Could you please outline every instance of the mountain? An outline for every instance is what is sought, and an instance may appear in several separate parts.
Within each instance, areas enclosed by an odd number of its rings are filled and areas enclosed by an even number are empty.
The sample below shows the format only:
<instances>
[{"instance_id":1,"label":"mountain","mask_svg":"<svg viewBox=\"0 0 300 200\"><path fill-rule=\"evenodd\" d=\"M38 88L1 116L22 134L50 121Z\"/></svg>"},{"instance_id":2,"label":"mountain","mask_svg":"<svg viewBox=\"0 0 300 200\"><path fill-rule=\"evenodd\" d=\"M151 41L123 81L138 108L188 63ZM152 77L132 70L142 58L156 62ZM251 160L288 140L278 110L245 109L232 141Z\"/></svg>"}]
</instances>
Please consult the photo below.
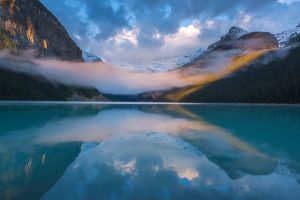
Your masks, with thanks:
<instances>
[{"instance_id":1,"label":"mountain","mask_svg":"<svg viewBox=\"0 0 300 200\"><path fill-rule=\"evenodd\" d=\"M185 54L178 58L177 63L176 61L177 66L182 66L194 60L204 53L204 50L201 48L199 49L195 52L190 52Z\"/></svg>"},{"instance_id":2,"label":"mountain","mask_svg":"<svg viewBox=\"0 0 300 200\"><path fill-rule=\"evenodd\" d=\"M296 44L296 46L300 44L300 32L299 34L291 38L287 44L286 45L287 47L291 46L295 46Z\"/></svg>"},{"instance_id":3,"label":"mountain","mask_svg":"<svg viewBox=\"0 0 300 200\"><path fill-rule=\"evenodd\" d=\"M201 48L196 51L194 51L188 52L182 55L176 55L178 54L151 58L133 58L110 61L111 62L116 66L120 68L120 69L124 69L135 72L146 72L150 73L159 72L164 72L177 69L178 68L190 62L199 56L205 51Z\"/></svg>"},{"instance_id":4,"label":"mountain","mask_svg":"<svg viewBox=\"0 0 300 200\"><path fill-rule=\"evenodd\" d=\"M20 51L32 49L37 57L55 57L63 60L82 61L82 53L80 49L70 37L65 29L56 18L53 14L52 14L37 0L0 0L0 49L8 48L11 49L16 49Z\"/></svg>"},{"instance_id":5,"label":"mountain","mask_svg":"<svg viewBox=\"0 0 300 200\"><path fill-rule=\"evenodd\" d=\"M290 103L299 102L299 70L298 66L300 62L298 53L300 46L296 43L300 41L300 36L294 37L286 48L279 48L278 42L273 34L265 32L251 32L243 35L237 39L228 39L215 43L214 47L204 53L196 59L180 68L180 72L186 77L194 81L193 85L182 88L176 88L168 91L156 92L152 93L152 100L159 101L207 102L229 102L268 103L272 102L281 103ZM150 95L148 94L143 94L142 98ZM215 62L220 58L221 62Z\"/></svg>"},{"instance_id":6,"label":"mountain","mask_svg":"<svg viewBox=\"0 0 300 200\"><path fill-rule=\"evenodd\" d=\"M209 48L199 56L190 62L175 70L185 79L191 81L192 85L182 88L175 88L168 91L157 91L141 94L133 97L117 97L118 101L124 98L127 100L150 101L180 101L178 102L187 101L188 97L201 91L204 86L225 78L244 68L247 65L262 57L266 54L275 50L278 48L278 42L273 34L266 32L255 32L243 34L238 38L231 33L236 32L232 30L241 30L236 27L232 27L226 35L221 38L218 42L214 43L214 48ZM222 97L218 100L222 103ZM195 102L202 102L197 100L192 101ZM231 37L224 37L229 36Z\"/></svg>"},{"instance_id":7,"label":"mountain","mask_svg":"<svg viewBox=\"0 0 300 200\"><path fill-rule=\"evenodd\" d=\"M222 102L257 103L300 103L300 69L299 65L300 61L300 47L299 45L290 49L282 49L269 52L262 57L244 66L242 70L239 70L232 74L216 81L202 86L202 88L197 90L182 98L181 101L188 102ZM282 57L285 53L286 55Z\"/></svg>"},{"instance_id":8,"label":"mountain","mask_svg":"<svg viewBox=\"0 0 300 200\"><path fill-rule=\"evenodd\" d=\"M223 36L216 42L210 45L209 46L207 50L208 51L214 50L217 47L229 41L236 40L240 38L242 36L248 33L247 31L239 27L234 26L229 29L228 33Z\"/></svg>"},{"instance_id":9,"label":"mountain","mask_svg":"<svg viewBox=\"0 0 300 200\"><path fill-rule=\"evenodd\" d=\"M34 67L35 67L35 64L25 60L20 59L20 61L14 59L10 59L1 57L0 68L0 100L57 100L61 101L74 100L108 100L99 93L97 89L77 86L73 85L67 85L53 81L37 74L32 73L28 72L24 73L22 69L18 70L16 69L12 70L13 66L19 66L17 62L23 63L26 62ZM7 61L3 62L4 58Z\"/></svg>"},{"instance_id":10,"label":"mountain","mask_svg":"<svg viewBox=\"0 0 300 200\"><path fill-rule=\"evenodd\" d=\"M201 54L193 60L183 66L180 70L183 74L193 69L207 69L209 70L216 67L232 60L241 56L251 55L255 52L259 53L260 52L269 49L278 48L278 43L274 35L270 33L266 32L256 32L248 33L242 29L234 26L235 27L230 28L227 34L221 37L221 39L215 43L209 46L208 49Z\"/></svg>"},{"instance_id":11,"label":"mountain","mask_svg":"<svg viewBox=\"0 0 300 200\"><path fill-rule=\"evenodd\" d=\"M211 75L207 75L206 78L193 85L182 88L173 89L163 93L159 93L155 98L156 101L170 101L197 102L207 102L246 103L300 103L300 70L299 66L300 60L300 34L293 34L288 40L283 47L279 48L277 37L269 33L261 32L252 32L244 35L237 39L223 41L214 46L211 52L207 52L194 61L186 65L180 70L184 71L189 68L195 69L210 68L208 59L216 59L216 55L220 53L224 54L229 58L229 63L224 65L225 69ZM227 53L234 50L234 53Z\"/></svg>"},{"instance_id":12,"label":"mountain","mask_svg":"<svg viewBox=\"0 0 300 200\"><path fill-rule=\"evenodd\" d=\"M148 58L124 58L117 60L109 60L112 64L120 69L124 69L133 72L144 72L148 73L161 72L167 71L178 67L176 64L178 56L162 56L164 57Z\"/></svg>"},{"instance_id":13,"label":"mountain","mask_svg":"<svg viewBox=\"0 0 300 200\"><path fill-rule=\"evenodd\" d=\"M19 55L28 50L33 51L35 56L39 58L52 58L77 62L83 62L81 50L69 36L65 29L55 17L37 0L0 0L0 50L9 49L12 54ZM22 70L13 70L12 64L19 61L18 59L7 62L0 62L0 100L107 100L107 98L100 94L97 89L64 84L55 82L39 75L22 72Z\"/></svg>"},{"instance_id":14,"label":"mountain","mask_svg":"<svg viewBox=\"0 0 300 200\"><path fill-rule=\"evenodd\" d=\"M277 39L280 47L282 47L289 43L290 40L294 37L300 34L300 23L299 25L292 29L290 29L286 31L276 34L275 36Z\"/></svg>"},{"instance_id":15,"label":"mountain","mask_svg":"<svg viewBox=\"0 0 300 200\"><path fill-rule=\"evenodd\" d=\"M99 57L87 51L84 51L82 54L83 60L86 62L102 62L103 60Z\"/></svg>"}]
</instances>

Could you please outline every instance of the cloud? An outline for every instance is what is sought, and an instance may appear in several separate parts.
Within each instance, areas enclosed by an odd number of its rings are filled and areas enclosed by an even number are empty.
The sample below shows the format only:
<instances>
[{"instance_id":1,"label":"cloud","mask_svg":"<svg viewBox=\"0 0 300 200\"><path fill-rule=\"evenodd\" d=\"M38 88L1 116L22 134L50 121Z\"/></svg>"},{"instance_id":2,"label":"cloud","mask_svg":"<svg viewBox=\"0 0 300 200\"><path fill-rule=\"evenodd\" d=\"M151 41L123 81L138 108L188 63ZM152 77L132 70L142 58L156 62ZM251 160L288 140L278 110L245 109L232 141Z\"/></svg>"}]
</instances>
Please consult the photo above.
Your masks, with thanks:
<instances>
[{"instance_id":1,"label":"cloud","mask_svg":"<svg viewBox=\"0 0 300 200\"><path fill-rule=\"evenodd\" d=\"M191 48L193 45L195 49L199 47L199 43L195 42L201 33L201 28L200 24L196 21L194 21L193 24L186 26L187 27L183 26L179 27L178 31L174 34L165 36L164 39L164 45L162 46L162 50L165 51L172 51L172 49L185 48L183 47Z\"/></svg>"},{"instance_id":2,"label":"cloud","mask_svg":"<svg viewBox=\"0 0 300 200\"><path fill-rule=\"evenodd\" d=\"M64 174L45 195L42 199L56 199L60 198L67 199L151 199L189 199L193 200L204 199L230 199L234 196L244 199L262 199L266 198L271 199L283 199L286 197L295 197L299 196L299 185L293 176L286 176L269 169L263 175L259 176L255 164L260 162L254 159L258 157L248 157L247 153L240 156L233 150L235 165L239 159L244 158L242 168L239 173L247 175L238 179L232 179L225 173L228 169L216 164L216 160L224 160L217 158L213 162L199 150L182 140L163 133L155 133L153 134L140 134L136 136L130 136L110 140L106 140L99 145L86 152L80 153ZM129 165L129 171L124 173L124 169L120 165L124 166ZM245 166L251 169L253 173L248 173L244 171ZM283 166L285 171L290 172L289 168ZM224 159L229 159L226 157L220 157ZM263 168L268 168L264 164ZM273 191L281 191L276 193Z\"/></svg>"},{"instance_id":3,"label":"cloud","mask_svg":"<svg viewBox=\"0 0 300 200\"><path fill-rule=\"evenodd\" d=\"M294 2L298 2L300 0L277 0L279 3L284 4L290 4Z\"/></svg>"},{"instance_id":4,"label":"cloud","mask_svg":"<svg viewBox=\"0 0 300 200\"><path fill-rule=\"evenodd\" d=\"M123 45L121 44L124 44L129 43L135 46L137 46L138 45L137 36L139 32L139 30L137 29L130 30L126 29L123 29L121 32L116 35L113 39L115 43Z\"/></svg>"},{"instance_id":5,"label":"cloud","mask_svg":"<svg viewBox=\"0 0 300 200\"><path fill-rule=\"evenodd\" d=\"M124 95L139 94L147 92L160 91L169 90L173 88L181 88L189 85L193 85L208 81L213 77L223 77L230 72L229 68L232 57L242 54L242 50L240 48L219 52L213 52L183 68L178 68L174 70L163 72L152 73L131 71L119 68L107 63L100 62L85 63L64 61L52 59L37 59L33 57L30 51L25 52L17 56L10 55L7 51L0 52L0 67L9 70L35 75L43 76L49 80L69 85L92 87L97 88L100 92L110 94L119 94ZM202 29L195 23L179 30L174 36L166 39L168 41L162 50L171 51L177 46L182 46L180 38L193 44L193 39L199 35ZM255 48L256 44L262 42L259 40L254 40L246 41L246 46ZM134 41L135 36L133 32L127 32L122 32L128 37L128 41ZM284 57L289 49L284 49L273 57ZM241 42L235 45L245 46L245 42ZM173 69L176 67L170 67ZM119 42L122 43L121 39Z\"/></svg>"},{"instance_id":6,"label":"cloud","mask_svg":"<svg viewBox=\"0 0 300 200\"><path fill-rule=\"evenodd\" d=\"M183 40L180 45L176 45L176 53L182 53L188 48L195 51L195 45L199 45L196 49L203 47L207 47L211 42L215 41L229 29L233 25L239 25L249 29L249 31L262 29L265 30L269 21L271 27L271 31L278 31L287 26L286 19L292 19L293 25L297 25L296 20L300 21L300 17L291 18L300 6L294 6L299 2L288 0L267 0L263 1L257 0L230 0L226 1L216 0L209 1L199 0L189 0L185 1L177 0L130 0L126 1L118 0L103 0L99 1L83 0L41 0L62 22L80 47L84 49L89 49L107 59L113 58L118 60L118 55L124 53L132 56L141 51L146 56L150 56L143 52L144 49L158 51L160 55L163 54L162 48L169 45L170 38L174 38L175 43L186 38L181 36L185 28L190 28L197 20L201 25L201 32L198 37L194 37L193 42L189 41L185 45ZM273 18L278 18L277 25L280 21L283 25L275 27ZM283 19L280 19L276 14L285 12ZM289 12L286 11L291 9L296 11Z\"/></svg>"}]
</instances>

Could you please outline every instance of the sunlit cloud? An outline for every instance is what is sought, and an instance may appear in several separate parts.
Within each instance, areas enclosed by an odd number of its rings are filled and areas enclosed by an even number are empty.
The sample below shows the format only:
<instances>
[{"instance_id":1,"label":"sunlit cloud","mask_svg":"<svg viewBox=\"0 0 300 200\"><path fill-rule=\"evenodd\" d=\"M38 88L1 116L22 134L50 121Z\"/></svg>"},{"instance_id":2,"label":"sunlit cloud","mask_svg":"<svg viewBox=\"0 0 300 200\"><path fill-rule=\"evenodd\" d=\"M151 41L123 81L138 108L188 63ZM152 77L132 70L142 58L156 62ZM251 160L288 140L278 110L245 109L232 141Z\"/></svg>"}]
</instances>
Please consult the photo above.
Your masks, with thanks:
<instances>
[{"instance_id":1,"label":"sunlit cloud","mask_svg":"<svg viewBox=\"0 0 300 200\"><path fill-rule=\"evenodd\" d=\"M208 2L202 0L180 1L142 1L138 0L122 1L118 0L108 1L95 1L87 3L85 0L41 0L62 22L70 34L82 49L87 49L107 60L120 59L120 56L128 58L133 58L138 57L143 58L182 54L196 50L200 48L206 48L227 32L232 25L240 26L248 31L268 31L273 33L277 33L296 26L300 21L299 11L300 7L300 2L297 0L265 0L241 1L237 0L221 2L214 0Z\"/></svg>"},{"instance_id":2,"label":"sunlit cloud","mask_svg":"<svg viewBox=\"0 0 300 200\"><path fill-rule=\"evenodd\" d=\"M178 32L174 34L165 36L164 39L164 46L161 48L166 51L169 50L169 51L175 48L175 49L179 49L186 48L191 49L199 47L199 43L198 38L200 33L201 35L201 27L198 21L194 21L193 24L191 24L185 27L186 26L181 26L178 30Z\"/></svg>"}]
</instances>

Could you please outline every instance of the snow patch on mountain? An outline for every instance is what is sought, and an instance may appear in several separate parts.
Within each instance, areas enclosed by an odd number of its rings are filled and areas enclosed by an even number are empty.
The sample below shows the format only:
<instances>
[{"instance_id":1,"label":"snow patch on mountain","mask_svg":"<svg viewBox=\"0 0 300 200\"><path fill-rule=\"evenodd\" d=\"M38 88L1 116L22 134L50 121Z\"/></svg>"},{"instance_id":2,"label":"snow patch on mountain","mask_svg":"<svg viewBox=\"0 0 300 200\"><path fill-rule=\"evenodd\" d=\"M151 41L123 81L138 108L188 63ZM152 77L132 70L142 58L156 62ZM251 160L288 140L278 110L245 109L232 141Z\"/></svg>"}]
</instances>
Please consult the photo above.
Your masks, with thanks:
<instances>
[{"instance_id":1,"label":"snow patch on mountain","mask_svg":"<svg viewBox=\"0 0 300 200\"><path fill-rule=\"evenodd\" d=\"M82 56L85 62L102 62L103 60L103 59L89 52L85 51L83 51L82 54Z\"/></svg>"},{"instance_id":2,"label":"snow patch on mountain","mask_svg":"<svg viewBox=\"0 0 300 200\"><path fill-rule=\"evenodd\" d=\"M121 69L123 69L134 72L150 72L148 73L157 72L161 72L170 70L175 68L178 66L176 65L177 57L175 56L165 56L165 57L147 58L124 58L117 61L111 61L111 63Z\"/></svg>"},{"instance_id":3,"label":"snow patch on mountain","mask_svg":"<svg viewBox=\"0 0 300 200\"><path fill-rule=\"evenodd\" d=\"M275 36L278 42L280 47L282 47L286 45L290 40L292 38L298 35L299 33L300 35L300 23L299 25L292 29L290 29L286 31L276 34Z\"/></svg>"},{"instance_id":4,"label":"snow patch on mountain","mask_svg":"<svg viewBox=\"0 0 300 200\"><path fill-rule=\"evenodd\" d=\"M202 54L205 51L202 49L200 49L195 52L190 52L186 53L183 55L174 55L161 57L151 58L134 58L122 59L118 61L108 61L110 62L116 66L122 69L124 69L135 72L147 72L151 73L156 72L164 72L172 70L182 66L193 60Z\"/></svg>"},{"instance_id":5,"label":"snow patch on mountain","mask_svg":"<svg viewBox=\"0 0 300 200\"><path fill-rule=\"evenodd\" d=\"M176 66L182 66L194 60L198 57L203 54L204 50L201 48L199 49L195 52L187 53L180 57L178 59L176 64L178 65Z\"/></svg>"}]
</instances>

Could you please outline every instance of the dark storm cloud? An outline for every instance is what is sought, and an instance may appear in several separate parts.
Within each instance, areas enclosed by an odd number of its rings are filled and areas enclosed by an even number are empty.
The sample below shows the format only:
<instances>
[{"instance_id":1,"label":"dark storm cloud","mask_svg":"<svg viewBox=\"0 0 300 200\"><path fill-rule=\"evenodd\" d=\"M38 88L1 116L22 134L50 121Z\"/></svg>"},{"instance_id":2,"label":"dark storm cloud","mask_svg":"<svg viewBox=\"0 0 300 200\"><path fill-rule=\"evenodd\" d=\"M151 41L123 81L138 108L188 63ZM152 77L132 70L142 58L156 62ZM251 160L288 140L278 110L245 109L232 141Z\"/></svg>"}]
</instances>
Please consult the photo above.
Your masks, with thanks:
<instances>
[{"instance_id":1,"label":"dark storm cloud","mask_svg":"<svg viewBox=\"0 0 300 200\"><path fill-rule=\"evenodd\" d=\"M88 30L95 31L93 37L98 40L104 40L111 36L115 35L118 31L126 27L137 26L140 30L139 41L146 44L154 42L159 45L163 43L156 38L153 38L153 34L157 31L163 34L170 34L175 33L178 29L182 20L203 17L212 17L220 15L225 15L229 17L233 17L237 13L239 8L250 10L264 7L275 0L242 0L213 0L209 1L199 0L126 0L128 1L119 0L41 0L62 22L72 34L76 34L82 37L86 37Z\"/></svg>"}]
</instances>

